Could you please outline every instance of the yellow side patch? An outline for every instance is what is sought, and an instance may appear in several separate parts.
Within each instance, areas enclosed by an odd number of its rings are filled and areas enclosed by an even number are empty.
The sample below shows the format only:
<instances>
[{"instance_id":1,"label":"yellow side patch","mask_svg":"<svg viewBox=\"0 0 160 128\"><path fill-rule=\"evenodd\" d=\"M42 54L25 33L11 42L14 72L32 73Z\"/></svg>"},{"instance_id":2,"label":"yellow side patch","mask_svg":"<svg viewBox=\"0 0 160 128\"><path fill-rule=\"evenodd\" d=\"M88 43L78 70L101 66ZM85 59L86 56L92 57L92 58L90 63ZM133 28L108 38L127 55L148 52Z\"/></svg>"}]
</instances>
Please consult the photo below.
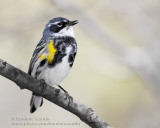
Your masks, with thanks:
<instances>
[{"instance_id":1,"label":"yellow side patch","mask_svg":"<svg viewBox=\"0 0 160 128\"><path fill-rule=\"evenodd\" d=\"M53 61L55 54L57 50L54 46L53 40L50 40L50 41L48 45L48 54L47 55L43 54L41 54L39 58L40 58L40 60L48 59L47 60L47 61L49 64Z\"/></svg>"},{"instance_id":2,"label":"yellow side patch","mask_svg":"<svg viewBox=\"0 0 160 128\"><path fill-rule=\"evenodd\" d=\"M54 45L53 40L50 40L50 43L48 45L48 52L47 59L48 63L51 63L53 61L55 54L57 50L58 49L54 48Z\"/></svg>"},{"instance_id":3,"label":"yellow side patch","mask_svg":"<svg viewBox=\"0 0 160 128\"><path fill-rule=\"evenodd\" d=\"M40 58L41 61L45 59L46 59L46 55L45 54L41 54L39 58Z\"/></svg>"}]
</instances>

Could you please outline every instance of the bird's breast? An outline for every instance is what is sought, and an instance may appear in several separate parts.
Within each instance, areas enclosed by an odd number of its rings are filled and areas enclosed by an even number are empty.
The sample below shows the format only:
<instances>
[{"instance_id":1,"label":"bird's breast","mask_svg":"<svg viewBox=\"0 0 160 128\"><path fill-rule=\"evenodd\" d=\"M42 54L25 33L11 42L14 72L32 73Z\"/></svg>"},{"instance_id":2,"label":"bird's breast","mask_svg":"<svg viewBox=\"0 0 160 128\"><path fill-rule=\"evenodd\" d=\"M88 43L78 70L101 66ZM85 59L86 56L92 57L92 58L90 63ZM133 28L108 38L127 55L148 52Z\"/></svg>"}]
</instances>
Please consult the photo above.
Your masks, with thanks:
<instances>
[{"instance_id":1,"label":"bird's breast","mask_svg":"<svg viewBox=\"0 0 160 128\"><path fill-rule=\"evenodd\" d=\"M47 67L45 71L43 71L39 77L41 77L38 79L43 79L45 80L47 84L51 85L51 86L60 84L65 78L68 74L70 70L71 69L70 64L68 60L69 60L69 56L72 49L71 45L70 47L69 45L66 49L65 53L67 54L62 58L62 59L60 63L57 63L54 67L50 66L52 67Z\"/></svg>"}]
</instances>

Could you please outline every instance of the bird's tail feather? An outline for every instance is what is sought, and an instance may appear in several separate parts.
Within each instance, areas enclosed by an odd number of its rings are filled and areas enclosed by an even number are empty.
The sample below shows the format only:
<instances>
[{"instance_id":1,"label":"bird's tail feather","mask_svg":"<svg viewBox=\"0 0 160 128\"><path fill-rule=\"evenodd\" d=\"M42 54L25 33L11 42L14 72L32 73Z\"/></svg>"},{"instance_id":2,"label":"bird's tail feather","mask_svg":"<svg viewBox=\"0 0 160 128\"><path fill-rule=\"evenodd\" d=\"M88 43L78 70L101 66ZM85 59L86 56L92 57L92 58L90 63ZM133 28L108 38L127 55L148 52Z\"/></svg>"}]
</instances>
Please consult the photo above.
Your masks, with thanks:
<instances>
[{"instance_id":1,"label":"bird's tail feather","mask_svg":"<svg viewBox=\"0 0 160 128\"><path fill-rule=\"evenodd\" d=\"M39 108L37 107L41 107L43 103L43 98L39 96L37 96L33 94L32 95L30 103L30 113L36 112L35 111Z\"/></svg>"}]
</instances>

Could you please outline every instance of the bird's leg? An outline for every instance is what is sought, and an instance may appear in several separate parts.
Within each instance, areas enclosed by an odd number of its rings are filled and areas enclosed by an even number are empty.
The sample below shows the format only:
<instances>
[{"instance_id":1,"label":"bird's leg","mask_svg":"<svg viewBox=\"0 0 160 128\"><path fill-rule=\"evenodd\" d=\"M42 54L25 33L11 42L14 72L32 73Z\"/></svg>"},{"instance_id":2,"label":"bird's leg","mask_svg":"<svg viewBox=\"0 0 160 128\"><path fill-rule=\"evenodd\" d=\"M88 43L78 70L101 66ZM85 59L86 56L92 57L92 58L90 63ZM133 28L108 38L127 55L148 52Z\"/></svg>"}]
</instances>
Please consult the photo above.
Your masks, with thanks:
<instances>
[{"instance_id":1,"label":"bird's leg","mask_svg":"<svg viewBox=\"0 0 160 128\"><path fill-rule=\"evenodd\" d=\"M57 86L64 91L66 93L68 93L64 88L59 85Z\"/></svg>"},{"instance_id":2,"label":"bird's leg","mask_svg":"<svg viewBox=\"0 0 160 128\"><path fill-rule=\"evenodd\" d=\"M69 105L73 100L73 99L64 88L59 85L57 86L64 91L66 96L66 100L68 97L69 100L69 102L68 107Z\"/></svg>"}]
</instances>

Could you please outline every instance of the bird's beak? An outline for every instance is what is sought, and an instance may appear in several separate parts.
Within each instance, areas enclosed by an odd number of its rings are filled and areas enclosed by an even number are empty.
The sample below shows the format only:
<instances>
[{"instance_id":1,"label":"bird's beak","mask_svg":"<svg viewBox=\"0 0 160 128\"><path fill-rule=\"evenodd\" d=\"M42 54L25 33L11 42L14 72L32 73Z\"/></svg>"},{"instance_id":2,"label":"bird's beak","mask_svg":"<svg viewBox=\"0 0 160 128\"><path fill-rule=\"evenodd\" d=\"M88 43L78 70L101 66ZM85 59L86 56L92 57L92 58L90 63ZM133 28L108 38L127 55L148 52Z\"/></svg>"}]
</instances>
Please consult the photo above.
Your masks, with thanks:
<instances>
[{"instance_id":1,"label":"bird's beak","mask_svg":"<svg viewBox=\"0 0 160 128\"><path fill-rule=\"evenodd\" d=\"M75 21L71 21L66 25L69 26L73 26L78 23L78 20L73 20Z\"/></svg>"}]
</instances>

